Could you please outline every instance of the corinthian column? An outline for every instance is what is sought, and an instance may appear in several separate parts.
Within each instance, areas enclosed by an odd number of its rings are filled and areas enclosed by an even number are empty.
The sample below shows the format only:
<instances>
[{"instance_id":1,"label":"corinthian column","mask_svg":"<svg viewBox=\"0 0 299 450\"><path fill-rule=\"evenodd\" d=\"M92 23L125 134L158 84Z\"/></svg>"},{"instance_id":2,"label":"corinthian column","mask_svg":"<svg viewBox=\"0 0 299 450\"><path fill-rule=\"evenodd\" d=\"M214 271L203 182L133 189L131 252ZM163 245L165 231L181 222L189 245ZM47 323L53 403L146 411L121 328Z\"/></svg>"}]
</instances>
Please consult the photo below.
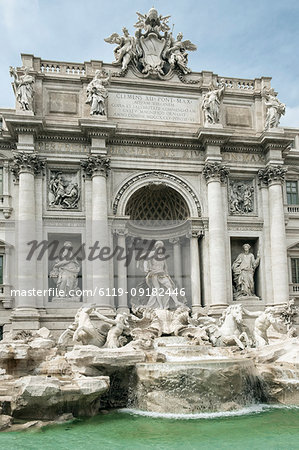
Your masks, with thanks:
<instances>
[{"instance_id":1,"label":"corinthian column","mask_svg":"<svg viewBox=\"0 0 299 450\"><path fill-rule=\"evenodd\" d=\"M182 284L182 259L180 242L180 238L178 237L173 237L175 238L170 238L169 241L173 246L173 251L174 271L174 277L175 281L178 285L178 287L183 287Z\"/></svg>"},{"instance_id":2,"label":"corinthian column","mask_svg":"<svg viewBox=\"0 0 299 450\"><path fill-rule=\"evenodd\" d=\"M106 181L110 167L110 159L98 156L91 156L86 160L81 161L81 165L85 171L87 176L91 177L92 181L92 223L91 227L92 231L92 245L95 249L93 256L92 266L93 278L93 288L95 295L93 302L104 308L111 307L112 303L109 290L110 288L110 266L109 253L111 254L110 242L108 228L107 186Z\"/></svg>"},{"instance_id":3,"label":"corinthian column","mask_svg":"<svg viewBox=\"0 0 299 450\"><path fill-rule=\"evenodd\" d=\"M36 239L35 193L35 180L34 176L40 172L43 168L44 162L40 160L36 153L18 152L14 154L14 161L11 167L13 173L16 180L19 180L19 197L18 214L17 257L18 282L15 288L19 290L21 295L16 296L16 307L24 309L36 308L37 304L37 297L33 295L29 295L29 292L36 288L36 261L35 256L27 260L29 249L28 243Z\"/></svg>"},{"instance_id":4,"label":"corinthian column","mask_svg":"<svg viewBox=\"0 0 299 450\"><path fill-rule=\"evenodd\" d=\"M129 312L127 297L127 268L125 259L117 258L117 287L118 301L118 305L117 312ZM121 248L125 256L126 252L126 238L127 230L124 228L114 229L114 233L117 237L117 246Z\"/></svg>"},{"instance_id":5,"label":"corinthian column","mask_svg":"<svg viewBox=\"0 0 299 450\"><path fill-rule=\"evenodd\" d=\"M191 279L192 306L193 312L196 312L201 306L201 287L200 270L199 247L198 242L199 234L198 230L191 230L189 235L190 239L190 257Z\"/></svg>"},{"instance_id":6,"label":"corinthian column","mask_svg":"<svg viewBox=\"0 0 299 450\"><path fill-rule=\"evenodd\" d=\"M226 228L224 218L225 217L222 199L221 182L225 182L230 170L218 162L207 162L204 167L203 174L207 182L208 196L209 230L209 260L210 280L211 306L222 306L227 304L227 283L226 272L227 268L226 247Z\"/></svg>"},{"instance_id":7,"label":"corinthian column","mask_svg":"<svg viewBox=\"0 0 299 450\"><path fill-rule=\"evenodd\" d=\"M286 302L289 297L288 268L287 259L285 222L283 201L282 184L284 180L287 169L278 165L268 165L265 169L261 169L258 174L260 181L268 186L269 196L270 233L271 258L273 291L273 302L276 304L280 304Z\"/></svg>"}]
</instances>

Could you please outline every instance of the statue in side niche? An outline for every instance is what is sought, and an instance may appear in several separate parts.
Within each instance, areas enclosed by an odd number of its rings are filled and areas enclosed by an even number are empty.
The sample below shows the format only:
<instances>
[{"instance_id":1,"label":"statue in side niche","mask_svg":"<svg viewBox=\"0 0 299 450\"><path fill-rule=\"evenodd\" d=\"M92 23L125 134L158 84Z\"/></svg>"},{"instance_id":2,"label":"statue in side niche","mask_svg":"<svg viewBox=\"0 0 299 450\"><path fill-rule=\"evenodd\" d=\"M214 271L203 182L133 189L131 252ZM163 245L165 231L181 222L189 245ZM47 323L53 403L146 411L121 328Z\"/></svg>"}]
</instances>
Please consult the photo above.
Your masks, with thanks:
<instances>
[{"instance_id":1,"label":"statue in side niche","mask_svg":"<svg viewBox=\"0 0 299 450\"><path fill-rule=\"evenodd\" d=\"M13 88L16 98L20 105L22 110L27 111L33 111L33 106L34 88L33 86L35 81L33 76L29 75L30 68L26 67L23 68L24 74L19 77L17 71L14 67L10 67L10 75L14 77L14 81L12 82Z\"/></svg>"},{"instance_id":2,"label":"statue in side niche","mask_svg":"<svg viewBox=\"0 0 299 450\"><path fill-rule=\"evenodd\" d=\"M221 79L219 84L220 85L216 87L211 83L209 92L203 95L202 107L204 114L206 124L215 124L219 123L220 113L220 107L221 101L224 95L225 89L225 84L224 79Z\"/></svg>"},{"instance_id":3,"label":"statue in side niche","mask_svg":"<svg viewBox=\"0 0 299 450\"><path fill-rule=\"evenodd\" d=\"M50 273L50 277L57 281L56 282L57 288L60 292L60 297L68 298L77 297L76 292L78 288L78 275L80 271L80 265L76 257L73 256L73 247L71 241L65 241L63 246L63 250L59 259L55 263Z\"/></svg>"},{"instance_id":4,"label":"statue in side niche","mask_svg":"<svg viewBox=\"0 0 299 450\"><path fill-rule=\"evenodd\" d=\"M285 114L286 105L279 101L275 92L273 88L268 90L266 89L262 92L265 99L265 103L267 110L265 125L265 130L268 130L272 128L277 128L280 122L281 116Z\"/></svg>"},{"instance_id":5,"label":"statue in side niche","mask_svg":"<svg viewBox=\"0 0 299 450\"><path fill-rule=\"evenodd\" d=\"M108 92L105 86L109 83L109 76L106 78L102 70L96 70L95 75L92 81L88 84L86 92L87 94L87 98L86 103L90 105L90 115L100 115L104 116L107 115L106 108L106 100L108 96Z\"/></svg>"},{"instance_id":6,"label":"statue in side niche","mask_svg":"<svg viewBox=\"0 0 299 450\"><path fill-rule=\"evenodd\" d=\"M258 251L256 259L250 251L251 246L248 244L244 244L243 247L244 252L239 254L235 261L233 262L232 269L234 282L235 294L235 298L254 296L254 273L259 264L260 258Z\"/></svg>"}]
</instances>

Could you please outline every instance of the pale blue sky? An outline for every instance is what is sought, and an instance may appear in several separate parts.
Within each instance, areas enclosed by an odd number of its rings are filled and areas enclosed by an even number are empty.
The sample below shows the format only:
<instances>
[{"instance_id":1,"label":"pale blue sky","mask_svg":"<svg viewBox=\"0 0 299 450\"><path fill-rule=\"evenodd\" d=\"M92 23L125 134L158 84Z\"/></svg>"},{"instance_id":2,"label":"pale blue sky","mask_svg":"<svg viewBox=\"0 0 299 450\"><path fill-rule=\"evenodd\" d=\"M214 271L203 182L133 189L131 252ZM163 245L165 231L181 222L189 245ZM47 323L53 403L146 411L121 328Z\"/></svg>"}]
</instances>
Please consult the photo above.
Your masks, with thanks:
<instances>
[{"instance_id":1,"label":"pale blue sky","mask_svg":"<svg viewBox=\"0 0 299 450\"><path fill-rule=\"evenodd\" d=\"M14 99L8 71L10 65L20 65L20 53L31 53L46 59L63 60L73 62L80 62L97 59L110 63L113 59L113 46L105 43L103 39L113 32L121 32L122 26L126 26L132 34L135 30L133 26L136 21L136 11L145 13L154 5L162 15L171 15L170 24L175 24L174 29L175 33L182 31L185 39L189 39L198 46L198 50L189 56L189 66L195 71L210 70L222 76L251 78L263 76L273 76L272 85L278 91L280 100L287 104L287 112L281 123L286 126L299 126L299 0L253 0L249 1L237 0L171 0L75 0L0 0L0 29L1 41L0 64L0 107L14 107Z\"/></svg>"}]
</instances>

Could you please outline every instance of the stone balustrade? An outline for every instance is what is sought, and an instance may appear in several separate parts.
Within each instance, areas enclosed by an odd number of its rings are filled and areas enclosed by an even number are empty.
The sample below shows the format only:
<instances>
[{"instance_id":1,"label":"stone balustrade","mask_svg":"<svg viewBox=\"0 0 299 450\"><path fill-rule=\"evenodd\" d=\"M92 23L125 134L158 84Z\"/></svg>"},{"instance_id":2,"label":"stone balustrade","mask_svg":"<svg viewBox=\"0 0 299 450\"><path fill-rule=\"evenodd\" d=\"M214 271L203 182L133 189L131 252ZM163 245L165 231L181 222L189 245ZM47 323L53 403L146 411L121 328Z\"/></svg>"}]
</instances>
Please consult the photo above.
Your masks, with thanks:
<instances>
[{"instance_id":1,"label":"stone balustrade","mask_svg":"<svg viewBox=\"0 0 299 450\"><path fill-rule=\"evenodd\" d=\"M291 214L299 214L299 205L288 205L287 208L287 212Z\"/></svg>"},{"instance_id":2,"label":"stone balustrade","mask_svg":"<svg viewBox=\"0 0 299 450\"><path fill-rule=\"evenodd\" d=\"M84 64L72 63L65 63L45 60L41 60L40 67L40 72L45 73L57 74L66 75L76 75L81 76L85 75L86 71L85 66Z\"/></svg>"},{"instance_id":3,"label":"stone balustrade","mask_svg":"<svg viewBox=\"0 0 299 450\"><path fill-rule=\"evenodd\" d=\"M249 79L229 78L223 78L224 80L225 87L229 89L238 90L243 90L252 91L256 88L255 81L256 80ZM222 77L219 76L218 80L218 84L222 78Z\"/></svg>"}]
</instances>

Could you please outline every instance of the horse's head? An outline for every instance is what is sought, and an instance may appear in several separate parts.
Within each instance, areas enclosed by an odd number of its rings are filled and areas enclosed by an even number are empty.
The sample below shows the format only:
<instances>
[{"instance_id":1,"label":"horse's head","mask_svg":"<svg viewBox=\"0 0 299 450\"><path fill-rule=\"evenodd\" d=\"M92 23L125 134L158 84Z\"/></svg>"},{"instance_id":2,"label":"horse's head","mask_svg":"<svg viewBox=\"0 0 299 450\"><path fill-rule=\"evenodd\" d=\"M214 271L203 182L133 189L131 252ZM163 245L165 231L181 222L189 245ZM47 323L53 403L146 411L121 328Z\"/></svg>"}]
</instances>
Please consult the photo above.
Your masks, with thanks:
<instances>
[{"instance_id":1,"label":"horse's head","mask_svg":"<svg viewBox=\"0 0 299 450\"><path fill-rule=\"evenodd\" d=\"M231 305L231 312L237 323L240 324L242 323L243 315L243 309L241 304L237 304L235 305Z\"/></svg>"}]
</instances>

